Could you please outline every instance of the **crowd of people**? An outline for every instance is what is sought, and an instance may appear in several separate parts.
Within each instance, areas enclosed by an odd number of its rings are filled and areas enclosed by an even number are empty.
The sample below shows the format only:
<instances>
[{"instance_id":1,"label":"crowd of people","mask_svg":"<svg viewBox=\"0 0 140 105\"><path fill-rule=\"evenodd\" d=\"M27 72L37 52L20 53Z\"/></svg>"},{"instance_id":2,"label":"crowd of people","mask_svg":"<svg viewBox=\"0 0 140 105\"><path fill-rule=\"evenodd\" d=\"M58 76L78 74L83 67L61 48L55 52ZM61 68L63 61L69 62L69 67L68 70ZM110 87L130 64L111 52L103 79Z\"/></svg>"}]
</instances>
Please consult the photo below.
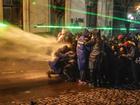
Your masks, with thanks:
<instances>
[{"instance_id":1,"label":"crowd of people","mask_svg":"<svg viewBox=\"0 0 140 105\"><path fill-rule=\"evenodd\" d=\"M82 85L86 85L87 84L90 86L111 86L115 87L130 86L139 86L140 80L140 43L139 34L138 34L131 36L128 34L124 35L122 34L108 38L109 37L101 36L100 30L98 30L88 31L86 28L82 33L78 33L75 35L73 35L69 32L64 32L64 29L61 34L60 32L57 38L59 42L67 42L70 44L58 49L55 53L55 58L53 61L49 61L49 67L50 65L52 71L48 71L48 76L51 77L50 74L54 73L58 74L66 80L69 81L78 81L78 84Z\"/></svg>"}]
</instances>

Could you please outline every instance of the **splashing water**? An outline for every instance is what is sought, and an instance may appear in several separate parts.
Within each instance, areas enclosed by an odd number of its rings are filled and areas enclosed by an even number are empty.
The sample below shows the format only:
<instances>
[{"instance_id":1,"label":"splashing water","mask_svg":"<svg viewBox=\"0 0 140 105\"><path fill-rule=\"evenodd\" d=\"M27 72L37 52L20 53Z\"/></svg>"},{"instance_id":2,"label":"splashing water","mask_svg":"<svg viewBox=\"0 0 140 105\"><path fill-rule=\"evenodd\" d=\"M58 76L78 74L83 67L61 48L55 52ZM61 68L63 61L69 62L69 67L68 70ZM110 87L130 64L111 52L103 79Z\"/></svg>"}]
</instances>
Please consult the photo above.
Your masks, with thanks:
<instances>
[{"instance_id":1,"label":"splashing water","mask_svg":"<svg viewBox=\"0 0 140 105\"><path fill-rule=\"evenodd\" d=\"M8 26L4 28L0 28L0 58L11 58L28 59L33 60L46 61L51 60L53 56L53 53L59 48L65 45L57 42L55 37L49 36L45 37L41 37L41 36L26 32L18 28L14 27L10 25Z\"/></svg>"}]
</instances>

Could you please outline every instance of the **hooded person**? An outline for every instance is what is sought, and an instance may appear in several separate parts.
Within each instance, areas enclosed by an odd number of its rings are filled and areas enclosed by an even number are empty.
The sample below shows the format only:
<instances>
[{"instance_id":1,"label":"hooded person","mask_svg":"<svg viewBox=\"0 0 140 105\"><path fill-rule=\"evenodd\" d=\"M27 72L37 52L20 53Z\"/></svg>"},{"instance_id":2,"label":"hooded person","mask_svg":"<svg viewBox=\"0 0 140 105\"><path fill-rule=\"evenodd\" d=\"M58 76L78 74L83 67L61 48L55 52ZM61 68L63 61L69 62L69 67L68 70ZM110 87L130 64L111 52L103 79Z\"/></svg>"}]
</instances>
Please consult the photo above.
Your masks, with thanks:
<instances>
[{"instance_id":1,"label":"hooded person","mask_svg":"<svg viewBox=\"0 0 140 105\"><path fill-rule=\"evenodd\" d=\"M83 33L77 40L77 44L76 49L77 59L78 67L80 74L80 78L79 83L82 84L86 84L86 79L87 81L86 74L86 73L88 69L88 59L90 51L90 45L86 44L90 39L89 36L90 35L89 31L85 29Z\"/></svg>"}]
</instances>

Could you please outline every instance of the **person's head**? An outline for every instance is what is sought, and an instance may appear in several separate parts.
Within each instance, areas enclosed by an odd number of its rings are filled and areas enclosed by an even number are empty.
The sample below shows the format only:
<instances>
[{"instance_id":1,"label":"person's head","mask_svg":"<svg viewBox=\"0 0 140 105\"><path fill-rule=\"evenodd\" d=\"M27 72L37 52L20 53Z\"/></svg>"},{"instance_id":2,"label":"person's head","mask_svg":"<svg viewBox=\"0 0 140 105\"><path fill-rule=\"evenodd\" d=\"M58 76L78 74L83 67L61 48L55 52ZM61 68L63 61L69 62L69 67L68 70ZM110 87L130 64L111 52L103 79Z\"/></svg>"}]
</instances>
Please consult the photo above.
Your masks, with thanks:
<instances>
[{"instance_id":1,"label":"person's head","mask_svg":"<svg viewBox=\"0 0 140 105\"><path fill-rule=\"evenodd\" d=\"M126 47L125 46L121 46L119 49L120 54L126 54Z\"/></svg>"},{"instance_id":2,"label":"person's head","mask_svg":"<svg viewBox=\"0 0 140 105\"><path fill-rule=\"evenodd\" d=\"M121 33L120 35L118 35L117 39L120 41L122 41L124 37Z\"/></svg>"},{"instance_id":3,"label":"person's head","mask_svg":"<svg viewBox=\"0 0 140 105\"><path fill-rule=\"evenodd\" d=\"M112 45L111 48L113 51L117 50L117 46L116 45Z\"/></svg>"},{"instance_id":4,"label":"person's head","mask_svg":"<svg viewBox=\"0 0 140 105\"><path fill-rule=\"evenodd\" d=\"M87 37L90 35L90 32L86 29L85 28L82 34L82 36Z\"/></svg>"},{"instance_id":5,"label":"person's head","mask_svg":"<svg viewBox=\"0 0 140 105\"><path fill-rule=\"evenodd\" d=\"M103 41L107 41L107 37L105 36L101 36L101 38Z\"/></svg>"},{"instance_id":6,"label":"person's head","mask_svg":"<svg viewBox=\"0 0 140 105\"><path fill-rule=\"evenodd\" d=\"M101 37L100 30L96 30L96 29L91 32L93 38L96 39L96 38L100 39Z\"/></svg>"},{"instance_id":7,"label":"person's head","mask_svg":"<svg viewBox=\"0 0 140 105\"><path fill-rule=\"evenodd\" d=\"M64 27L61 31L62 34L65 34L67 31Z\"/></svg>"}]
</instances>

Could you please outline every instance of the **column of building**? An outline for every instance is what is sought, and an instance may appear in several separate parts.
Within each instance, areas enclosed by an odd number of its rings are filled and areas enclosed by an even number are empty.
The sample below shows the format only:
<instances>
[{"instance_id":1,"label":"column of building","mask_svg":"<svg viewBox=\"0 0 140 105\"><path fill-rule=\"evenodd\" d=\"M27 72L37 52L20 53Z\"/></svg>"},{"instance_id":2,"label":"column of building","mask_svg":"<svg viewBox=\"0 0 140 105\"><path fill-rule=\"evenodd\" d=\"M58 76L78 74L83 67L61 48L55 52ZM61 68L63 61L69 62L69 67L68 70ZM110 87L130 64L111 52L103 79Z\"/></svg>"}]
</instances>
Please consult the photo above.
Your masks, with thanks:
<instances>
[{"instance_id":1,"label":"column of building","mask_svg":"<svg viewBox=\"0 0 140 105\"><path fill-rule=\"evenodd\" d=\"M65 0L65 25L69 25L71 22L71 13L70 8L71 10L71 0Z\"/></svg>"},{"instance_id":2,"label":"column of building","mask_svg":"<svg viewBox=\"0 0 140 105\"><path fill-rule=\"evenodd\" d=\"M29 0L23 0L23 30L27 31L31 30L29 28L30 23L29 22Z\"/></svg>"},{"instance_id":3,"label":"column of building","mask_svg":"<svg viewBox=\"0 0 140 105\"><path fill-rule=\"evenodd\" d=\"M98 0L91 0L89 1L84 1L86 2L86 6L87 12L88 13L86 19L87 17L87 25L86 23L87 27L94 28L96 27L97 15L96 16L97 12L97 6Z\"/></svg>"},{"instance_id":4,"label":"column of building","mask_svg":"<svg viewBox=\"0 0 140 105\"><path fill-rule=\"evenodd\" d=\"M101 34L107 36L112 34L112 29L111 31L113 19L113 0L98 0L98 4L97 11L98 15L97 13L97 27L101 29L102 29Z\"/></svg>"},{"instance_id":5,"label":"column of building","mask_svg":"<svg viewBox=\"0 0 140 105\"><path fill-rule=\"evenodd\" d=\"M3 19L3 0L0 0L0 21L4 20Z\"/></svg>"}]
</instances>

